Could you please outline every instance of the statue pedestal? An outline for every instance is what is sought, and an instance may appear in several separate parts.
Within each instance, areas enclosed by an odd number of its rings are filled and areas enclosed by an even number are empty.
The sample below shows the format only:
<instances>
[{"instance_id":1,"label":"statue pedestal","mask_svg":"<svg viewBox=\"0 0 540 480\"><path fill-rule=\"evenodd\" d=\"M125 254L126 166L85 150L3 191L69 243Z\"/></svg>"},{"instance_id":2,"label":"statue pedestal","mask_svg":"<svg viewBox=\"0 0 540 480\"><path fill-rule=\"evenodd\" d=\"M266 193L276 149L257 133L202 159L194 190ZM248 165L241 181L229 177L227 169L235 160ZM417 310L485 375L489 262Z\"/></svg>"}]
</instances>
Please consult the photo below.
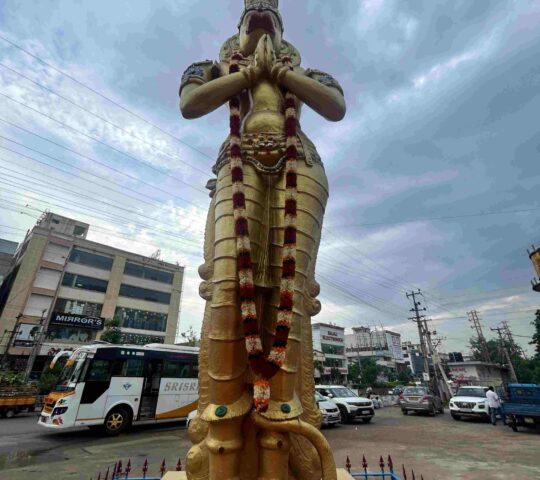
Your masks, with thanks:
<instances>
[{"instance_id":1,"label":"statue pedestal","mask_svg":"<svg viewBox=\"0 0 540 480\"><path fill-rule=\"evenodd\" d=\"M182 471L183 472L169 472L164 475L163 480L187 480L187 476L186 472ZM337 480L353 480L353 477L344 469L337 469Z\"/></svg>"},{"instance_id":2,"label":"statue pedestal","mask_svg":"<svg viewBox=\"0 0 540 480\"><path fill-rule=\"evenodd\" d=\"M337 480L354 480L352 476L348 473L346 469L337 469Z\"/></svg>"},{"instance_id":3,"label":"statue pedestal","mask_svg":"<svg viewBox=\"0 0 540 480\"><path fill-rule=\"evenodd\" d=\"M173 472L169 472L165 474L162 478L162 480L187 480L187 473L184 471L175 472L177 471Z\"/></svg>"}]
</instances>

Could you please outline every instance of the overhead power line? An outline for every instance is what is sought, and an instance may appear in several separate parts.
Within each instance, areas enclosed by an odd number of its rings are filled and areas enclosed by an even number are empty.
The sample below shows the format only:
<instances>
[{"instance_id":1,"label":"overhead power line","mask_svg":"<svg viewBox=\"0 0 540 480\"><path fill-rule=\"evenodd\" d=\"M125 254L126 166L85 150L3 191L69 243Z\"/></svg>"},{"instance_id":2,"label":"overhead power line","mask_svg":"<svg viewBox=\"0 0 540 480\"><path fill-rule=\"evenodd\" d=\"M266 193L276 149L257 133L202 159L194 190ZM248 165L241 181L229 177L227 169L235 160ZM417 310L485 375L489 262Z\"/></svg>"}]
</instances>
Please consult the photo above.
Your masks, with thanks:
<instances>
[{"instance_id":1,"label":"overhead power line","mask_svg":"<svg viewBox=\"0 0 540 480\"><path fill-rule=\"evenodd\" d=\"M110 120L102 116L83 106L43 84L36 81L24 74L0 62L0 66L7 70L17 75L40 88L50 93L94 117L142 143L154 149L161 154L169 158L172 156L189 167L202 173L208 176L208 170L201 169L187 162L176 154L163 151L159 146L154 143L148 141L118 125Z\"/></svg>"},{"instance_id":2,"label":"overhead power line","mask_svg":"<svg viewBox=\"0 0 540 480\"><path fill-rule=\"evenodd\" d=\"M185 199L142 179L141 178L130 174L124 170L118 169L106 163L75 150L36 133L0 117L0 121L1 121L24 132L58 147L66 151L74 154L82 158L98 165L102 166L131 180L150 187L156 190L187 203L193 203L186 199ZM58 162L67 163L55 157L25 145L7 137L0 136L1 138L18 145L26 149L44 156Z\"/></svg>"},{"instance_id":3,"label":"overhead power line","mask_svg":"<svg viewBox=\"0 0 540 480\"><path fill-rule=\"evenodd\" d=\"M0 39L33 58L42 64L62 75L107 101L129 114L135 117L173 139L213 161L213 158L201 150L191 145L137 113L129 109L118 102L103 94L97 90L84 83L73 76L44 60L40 57L0 34Z\"/></svg>"},{"instance_id":4,"label":"overhead power line","mask_svg":"<svg viewBox=\"0 0 540 480\"><path fill-rule=\"evenodd\" d=\"M88 134L49 115L25 103L15 99L1 92L0 95L14 103L24 107L36 113L57 123L63 127L68 129L97 143L104 146L133 161L162 175L165 175L199 192L205 193L203 190L163 169L146 162L111 145L98 138Z\"/></svg>"}]
</instances>

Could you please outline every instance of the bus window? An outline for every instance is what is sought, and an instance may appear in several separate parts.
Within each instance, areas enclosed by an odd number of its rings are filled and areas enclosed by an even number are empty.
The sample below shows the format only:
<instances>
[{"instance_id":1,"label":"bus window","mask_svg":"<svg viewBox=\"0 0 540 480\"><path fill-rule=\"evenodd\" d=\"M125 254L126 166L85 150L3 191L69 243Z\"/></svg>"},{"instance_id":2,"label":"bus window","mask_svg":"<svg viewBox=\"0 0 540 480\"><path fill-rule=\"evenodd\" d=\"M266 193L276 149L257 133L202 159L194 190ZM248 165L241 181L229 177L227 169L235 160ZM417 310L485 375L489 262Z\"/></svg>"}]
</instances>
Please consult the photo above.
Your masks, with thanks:
<instances>
[{"instance_id":1,"label":"bus window","mask_svg":"<svg viewBox=\"0 0 540 480\"><path fill-rule=\"evenodd\" d=\"M168 378L181 378L180 374L182 369L186 364L179 361L165 360L164 362L163 377Z\"/></svg>"},{"instance_id":2,"label":"bus window","mask_svg":"<svg viewBox=\"0 0 540 480\"><path fill-rule=\"evenodd\" d=\"M133 377L142 377L144 369L144 360L137 358L128 359L126 363L125 374L124 376Z\"/></svg>"},{"instance_id":3,"label":"bus window","mask_svg":"<svg viewBox=\"0 0 540 480\"><path fill-rule=\"evenodd\" d=\"M63 369L57 382L56 391L60 391L65 389L70 383L77 383L81 377L81 372L83 372L83 368L85 363L86 356L84 354L80 354L76 359L70 358L66 363Z\"/></svg>"},{"instance_id":4,"label":"bus window","mask_svg":"<svg viewBox=\"0 0 540 480\"><path fill-rule=\"evenodd\" d=\"M131 359L120 360L116 360L113 365L112 372L112 376L131 377L143 377L144 367L144 360L139 358L129 358Z\"/></svg>"},{"instance_id":5,"label":"bus window","mask_svg":"<svg viewBox=\"0 0 540 480\"><path fill-rule=\"evenodd\" d=\"M163 377L170 378L196 378L198 375L198 364L189 363L184 361L170 360L165 360L164 364L164 368Z\"/></svg>"},{"instance_id":6,"label":"bus window","mask_svg":"<svg viewBox=\"0 0 540 480\"><path fill-rule=\"evenodd\" d=\"M94 360L89 370L87 377L87 381L100 381L102 382L110 380L111 372L111 360Z\"/></svg>"}]
</instances>

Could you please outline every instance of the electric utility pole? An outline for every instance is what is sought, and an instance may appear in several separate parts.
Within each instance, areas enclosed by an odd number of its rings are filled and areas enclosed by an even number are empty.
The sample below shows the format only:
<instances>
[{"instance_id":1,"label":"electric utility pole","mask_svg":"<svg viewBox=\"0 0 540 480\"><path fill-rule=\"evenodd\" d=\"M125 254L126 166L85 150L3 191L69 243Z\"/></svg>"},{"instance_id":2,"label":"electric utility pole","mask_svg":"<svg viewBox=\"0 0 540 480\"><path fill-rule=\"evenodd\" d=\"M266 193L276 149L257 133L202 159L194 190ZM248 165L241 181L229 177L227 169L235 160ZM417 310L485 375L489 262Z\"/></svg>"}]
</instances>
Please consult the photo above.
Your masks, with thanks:
<instances>
[{"instance_id":1,"label":"electric utility pole","mask_svg":"<svg viewBox=\"0 0 540 480\"><path fill-rule=\"evenodd\" d=\"M28 359L27 365L25 373L25 381L28 381L37 356L42 345L45 333L49 325L45 325L46 315L47 309L44 309L40 320L39 329L32 351Z\"/></svg>"},{"instance_id":2,"label":"electric utility pole","mask_svg":"<svg viewBox=\"0 0 540 480\"><path fill-rule=\"evenodd\" d=\"M420 308L421 302L417 301L417 297L423 296L419 288L417 292L413 291L409 293L406 293L407 298L412 298L413 303L414 307L410 311L414 313L414 317L409 317L409 319L416 323L418 328L420 342L420 346L422 353L424 361L424 372L429 376L429 370L428 353L425 340L423 323L425 320L425 315L421 315L420 312L426 310L426 307Z\"/></svg>"},{"instance_id":3,"label":"electric utility pole","mask_svg":"<svg viewBox=\"0 0 540 480\"><path fill-rule=\"evenodd\" d=\"M448 383L448 378L442 364L437 348L442 340L437 340L437 343L432 339L431 334L436 335L436 332L431 332L428 327L427 320L424 320L424 330L430 355L433 362L435 379L440 398L444 401L448 400L452 397L452 393ZM439 372L441 376L442 382L439 378Z\"/></svg>"},{"instance_id":4,"label":"electric utility pole","mask_svg":"<svg viewBox=\"0 0 540 480\"><path fill-rule=\"evenodd\" d=\"M479 343L481 356L484 362L491 363L492 362L486 340L483 334L482 328L478 314L477 310L473 310L468 312L469 320L472 324L472 329L476 330L477 334L477 338Z\"/></svg>"},{"instance_id":5,"label":"electric utility pole","mask_svg":"<svg viewBox=\"0 0 540 480\"><path fill-rule=\"evenodd\" d=\"M503 333L503 329L499 327L494 328L489 328L493 331L495 331L498 333L500 345L501 352L503 357L505 358L509 368L511 380L514 384L518 382L516 373L510 356L506 347L504 338ZM500 359L503 360L503 358Z\"/></svg>"},{"instance_id":6,"label":"electric utility pole","mask_svg":"<svg viewBox=\"0 0 540 480\"><path fill-rule=\"evenodd\" d=\"M501 322L501 328L503 332L503 337L506 339L508 347L510 348L512 354L524 357L525 359L525 353L521 347L514 341L513 335L507 321L505 320Z\"/></svg>"}]
</instances>

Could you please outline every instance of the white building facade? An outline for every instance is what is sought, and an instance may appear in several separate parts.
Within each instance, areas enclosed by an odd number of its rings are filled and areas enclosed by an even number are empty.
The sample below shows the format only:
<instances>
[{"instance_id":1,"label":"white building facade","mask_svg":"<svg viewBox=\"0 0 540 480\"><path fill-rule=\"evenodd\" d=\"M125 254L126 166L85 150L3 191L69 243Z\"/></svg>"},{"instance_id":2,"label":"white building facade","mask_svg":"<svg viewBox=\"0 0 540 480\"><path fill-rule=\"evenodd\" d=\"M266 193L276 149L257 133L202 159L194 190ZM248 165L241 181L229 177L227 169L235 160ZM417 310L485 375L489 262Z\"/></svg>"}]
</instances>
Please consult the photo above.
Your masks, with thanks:
<instances>
[{"instance_id":1,"label":"white building facade","mask_svg":"<svg viewBox=\"0 0 540 480\"><path fill-rule=\"evenodd\" d=\"M334 325L321 323L312 324L313 350L320 352L325 356L322 362L322 369L320 377L316 379L322 383L341 383L345 382L348 371L347 364L347 358L345 354L345 328Z\"/></svg>"},{"instance_id":2,"label":"white building facade","mask_svg":"<svg viewBox=\"0 0 540 480\"><path fill-rule=\"evenodd\" d=\"M398 365L405 365L403 354L400 334L386 329L372 329L368 327L352 327L353 334L345 334L345 352L349 364L357 362L364 358L375 358L377 364L393 369L399 369Z\"/></svg>"}]
</instances>

